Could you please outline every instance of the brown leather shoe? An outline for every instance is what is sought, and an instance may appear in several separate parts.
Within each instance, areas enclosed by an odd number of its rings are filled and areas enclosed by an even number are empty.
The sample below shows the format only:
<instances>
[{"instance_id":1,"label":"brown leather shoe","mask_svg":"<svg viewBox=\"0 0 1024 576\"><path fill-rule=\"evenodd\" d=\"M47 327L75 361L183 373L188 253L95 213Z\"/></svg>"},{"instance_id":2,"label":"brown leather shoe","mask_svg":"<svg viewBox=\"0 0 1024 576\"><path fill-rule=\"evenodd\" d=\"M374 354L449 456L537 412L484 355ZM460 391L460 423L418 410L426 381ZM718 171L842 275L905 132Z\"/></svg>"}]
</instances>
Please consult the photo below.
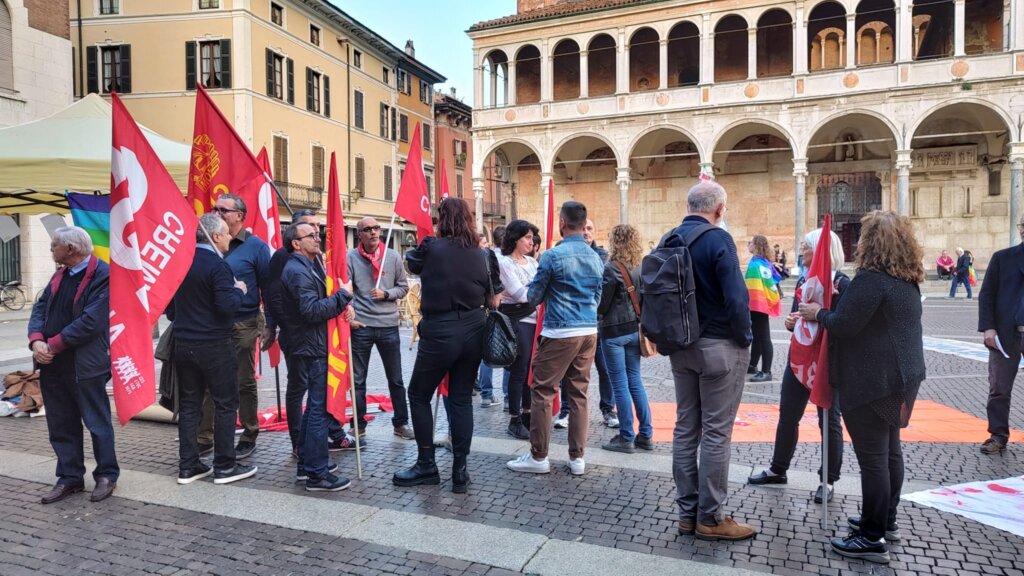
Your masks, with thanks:
<instances>
[{"instance_id":1,"label":"brown leather shoe","mask_svg":"<svg viewBox=\"0 0 1024 576\"><path fill-rule=\"evenodd\" d=\"M678 523L678 531L679 535L694 535L695 531L695 520L680 520Z\"/></svg>"},{"instance_id":2,"label":"brown leather shoe","mask_svg":"<svg viewBox=\"0 0 1024 576\"><path fill-rule=\"evenodd\" d=\"M99 502L111 496L116 488L116 482L106 477L102 477L96 480L96 485L90 497L90 502Z\"/></svg>"},{"instance_id":3,"label":"brown leather shoe","mask_svg":"<svg viewBox=\"0 0 1024 576\"><path fill-rule=\"evenodd\" d=\"M411 427L407 425L402 426L394 428L394 435L400 438L407 440L414 440L415 438L414 432Z\"/></svg>"},{"instance_id":4,"label":"brown leather shoe","mask_svg":"<svg viewBox=\"0 0 1024 576\"><path fill-rule=\"evenodd\" d=\"M73 494L83 491L84 487L83 485L73 485L57 483L47 495L41 498L41 504L48 504L60 501Z\"/></svg>"},{"instance_id":5,"label":"brown leather shoe","mask_svg":"<svg viewBox=\"0 0 1024 576\"><path fill-rule=\"evenodd\" d=\"M707 540L715 540L736 541L748 539L757 534L757 530L748 525L735 522L731 517L726 516L716 525L706 525L702 523L697 523L695 532L698 539Z\"/></svg>"}]
</instances>

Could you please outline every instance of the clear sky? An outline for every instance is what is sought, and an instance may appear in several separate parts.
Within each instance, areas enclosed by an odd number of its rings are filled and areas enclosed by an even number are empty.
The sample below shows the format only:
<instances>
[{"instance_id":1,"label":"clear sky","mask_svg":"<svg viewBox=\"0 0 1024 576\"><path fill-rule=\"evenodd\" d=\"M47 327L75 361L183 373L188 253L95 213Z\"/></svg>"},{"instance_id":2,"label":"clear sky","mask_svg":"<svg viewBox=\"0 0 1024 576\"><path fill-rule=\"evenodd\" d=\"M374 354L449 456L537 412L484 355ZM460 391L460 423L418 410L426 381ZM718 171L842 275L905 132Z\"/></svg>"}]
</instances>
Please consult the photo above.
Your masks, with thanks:
<instances>
[{"instance_id":1,"label":"clear sky","mask_svg":"<svg viewBox=\"0 0 1024 576\"><path fill-rule=\"evenodd\" d=\"M516 13L516 0L328 0L368 27L400 49L404 49L406 40L413 39L417 59L449 79L444 85L434 87L447 93L453 85L457 90L457 96L465 102L472 105L473 96L472 43L465 31L475 23Z\"/></svg>"}]
</instances>

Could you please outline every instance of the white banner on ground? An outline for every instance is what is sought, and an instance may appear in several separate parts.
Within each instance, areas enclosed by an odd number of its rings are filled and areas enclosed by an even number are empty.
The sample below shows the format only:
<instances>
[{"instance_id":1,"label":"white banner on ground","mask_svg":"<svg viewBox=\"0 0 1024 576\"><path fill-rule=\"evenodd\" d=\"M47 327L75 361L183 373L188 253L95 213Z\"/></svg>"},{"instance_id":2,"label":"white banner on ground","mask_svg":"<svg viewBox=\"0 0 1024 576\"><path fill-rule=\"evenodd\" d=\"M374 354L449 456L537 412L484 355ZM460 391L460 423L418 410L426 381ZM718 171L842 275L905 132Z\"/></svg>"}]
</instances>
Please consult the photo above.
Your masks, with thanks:
<instances>
[{"instance_id":1,"label":"white banner on ground","mask_svg":"<svg viewBox=\"0 0 1024 576\"><path fill-rule=\"evenodd\" d=\"M903 495L902 499L960 515L990 526L1007 531L1019 536L1024 536L1024 476L998 480L971 482Z\"/></svg>"}]
</instances>

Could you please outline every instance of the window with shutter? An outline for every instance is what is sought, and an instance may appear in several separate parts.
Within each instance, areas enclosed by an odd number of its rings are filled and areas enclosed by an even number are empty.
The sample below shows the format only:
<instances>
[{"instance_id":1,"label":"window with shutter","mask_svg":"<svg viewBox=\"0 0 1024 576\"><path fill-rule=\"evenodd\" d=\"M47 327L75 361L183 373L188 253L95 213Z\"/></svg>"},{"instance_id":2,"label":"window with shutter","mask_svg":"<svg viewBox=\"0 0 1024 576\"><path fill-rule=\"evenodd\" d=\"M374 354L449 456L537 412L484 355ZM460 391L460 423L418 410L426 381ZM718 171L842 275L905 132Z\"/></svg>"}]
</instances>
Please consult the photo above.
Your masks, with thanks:
<instances>
[{"instance_id":1,"label":"window with shutter","mask_svg":"<svg viewBox=\"0 0 1024 576\"><path fill-rule=\"evenodd\" d=\"M104 47L100 49L102 60L102 67L101 71L102 75L101 84L103 93L109 93L115 91L121 92L119 84L120 60L120 47L116 46L114 47Z\"/></svg>"},{"instance_id":2,"label":"window with shutter","mask_svg":"<svg viewBox=\"0 0 1024 576\"><path fill-rule=\"evenodd\" d=\"M273 168L276 181L285 183L289 182L288 171L288 139L282 136L275 135L273 138Z\"/></svg>"},{"instance_id":3,"label":"window with shutter","mask_svg":"<svg viewBox=\"0 0 1024 576\"><path fill-rule=\"evenodd\" d=\"M268 72L269 76L268 85L268 96L282 100L285 98L284 86L285 74L285 59L281 56L268 50Z\"/></svg>"},{"instance_id":4,"label":"window with shutter","mask_svg":"<svg viewBox=\"0 0 1024 576\"><path fill-rule=\"evenodd\" d=\"M222 63L221 54L221 43L217 41L199 43L200 65L200 73L199 78L205 88L218 88L222 87L221 72Z\"/></svg>"},{"instance_id":5,"label":"window with shutter","mask_svg":"<svg viewBox=\"0 0 1024 576\"><path fill-rule=\"evenodd\" d=\"M100 15L114 15L119 14L119 0L100 0Z\"/></svg>"},{"instance_id":6,"label":"window with shutter","mask_svg":"<svg viewBox=\"0 0 1024 576\"><path fill-rule=\"evenodd\" d=\"M0 2L0 88L14 90L13 55L13 29L11 12L5 3Z\"/></svg>"},{"instance_id":7,"label":"window with shutter","mask_svg":"<svg viewBox=\"0 0 1024 576\"><path fill-rule=\"evenodd\" d=\"M388 128L389 108L386 104L382 103L380 105L380 136L383 138L388 138Z\"/></svg>"},{"instance_id":8,"label":"window with shutter","mask_svg":"<svg viewBox=\"0 0 1024 576\"><path fill-rule=\"evenodd\" d=\"M390 117L391 139L393 141L397 141L397 108L390 108Z\"/></svg>"},{"instance_id":9,"label":"window with shutter","mask_svg":"<svg viewBox=\"0 0 1024 576\"><path fill-rule=\"evenodd\" d=\"M463 174L457 172L455 177L456 183L457 198L463 198L464 192L463 178Z\"/></svg>"},{"instance_id":10,"label":"window with shutter","mask_svg":"<svg viewBox=\"0 0 1024 576\"><path fill-rule=\"evenodd\" d=\"M99 67L98 48L94 46L90 46L86 48L87 74L87 88L89 93L99 93Z\"/></svg>"},{"instance_id":11,"label":"window with shutter","mask_svg":"<svg viewBox=\"0 0 1024 576\"><path fill-rule=\"evenodd\" d=\"M324 189L324 165L325 151L324 147L318 146L314 146L312 150L312 188Z\"/></svg>"},{"instance_id":12,"label":"window with shutter","mask_svg":"<svg viewBox=\"0 0 1024 576\"><path fill-rule=\"evenodd\" d=\"M295 104L294 93L294 63L292 58L286 59L287 77L287 100L289 104Z\"/></svg>"},{"instance_id":13,"label":"window with shutter","mask_svg":"<svg viewBox=\"0 0 1024 576\"><path fill-rule=\"evenodd\" d=\"M222 88L232 88L231 67L231 39L224 39L219 41L220 45L220 70L219 70L221 85Z\"/></svg>"},{"instance_id":14,"label":"window with shutter","mask_svg":"<svg viewBox=\"0 0 1024 576\"><path fill-rule=\"evenodd\" d=\"M357 68L361 68L361 61L362 53L358 50L353 50L353 65Z\"/></svg>"},{"instance_id":15,"label":"window with shutter","mask_svg":"<svg viewBox=\"0 0 1024 576\"><path fill-rule=\"evenodd\" d=\"M271 3L270 10L271 22L279 26L284 26L284 9L282 6L275 3Z\"/></svg>"},{"instance_id":16,"label":"window with shutter","mask_svg":"<svg viewBox=\"0 0 1024 576\"><path fill-rule=\"evenodd\" d=\"M392 167L386 164L384 167L384 199L390 201L393 199L393 180Z\"/></svg>"},{"instance_id":17,"label":"window with shutter","mask_svg":"<svg viewBox=\"0 0 1024 576\"><path fill-rule=\"evenodd\" d=\"M355 157L355 189L362 193L365 191L365 161L363 157Z\"/></svg>"},{"instance_id":18,"label":"window with shutter","mask_svg":"<svg viewBox=\"0 0 1024 576\"><path fill-rule=\"evenodd\" d=\"M197 65L196 61L197 51L197 43L194 41L185 42L185 68L186 90L195 90L197 83Z\"/></svg>"},{"instance_id":19,"label":"window with shutter","mask_svg":"<svg viewBox=\"0 0 1024 576\"><path fill-rule=\"evenodd\" d=\"M355 127L359 129L364 129L363 102L363 94L359 91L355 91L353 101L355 123Z\"/></svg>"},{"instance_id":20,"label":"window with shutter","mask_svg":"<svg viewBox=\"0 0 1024 576\"><path fill-rule=\"evenodd\" d=\"M320 28L316 26L311 24L310 27L310 42L316 46L320 46Z\"/></svg>"},{"instance_id":21,"label":"window with shutter","mask_svg":"<svg viewBox=\"0 0 1024 576\"><path fill-rule=\"evenodd\" d=\"M422 130L423 148L429 150L431 149L431 127L427 124L422 124Z\"/></svg>"},{"instance_id":22,"label":"window with shutter","mask_svg":"<svg viewBox=\"0 0 1024 576\"><path fill-rule=\"evenodd\" d=\"M403 114L399 118L400 130L399 139L403 142L408 142L409 137L408 132L408 116Z\"/></svg>"},{"instance_id":23,"label":"window with shutter","mask_svg":"<svg viewBox=\"0 0 1024 576\"><path fill-rule=\"evenodd\" d=\"M315 72L311 73L311 80L310 87L312 94L312 103L311 112L320 113L322 109L321 102L321 75Z\"/></svg>"},{"instance_id":24,"label":"window with shutter","mask_svg":"<svg viewBox=\"0 0 1024 576\"><path fill-rule=\"evenodd\" d=\"M214 9L219 8L219 0L199 0L198 9Z\"/></svg>"},{"instance_id":25,"label":"window with shutter","mask_svg":"<svg viewBox=\"0 0 1024 576\"><path fill-rule=\"evenodd\" d=\"M331 115L330 83L329 76L324 75L322 78L323 88L323 112L324 116L329 118Z\"/></svg>"}]
</instances>

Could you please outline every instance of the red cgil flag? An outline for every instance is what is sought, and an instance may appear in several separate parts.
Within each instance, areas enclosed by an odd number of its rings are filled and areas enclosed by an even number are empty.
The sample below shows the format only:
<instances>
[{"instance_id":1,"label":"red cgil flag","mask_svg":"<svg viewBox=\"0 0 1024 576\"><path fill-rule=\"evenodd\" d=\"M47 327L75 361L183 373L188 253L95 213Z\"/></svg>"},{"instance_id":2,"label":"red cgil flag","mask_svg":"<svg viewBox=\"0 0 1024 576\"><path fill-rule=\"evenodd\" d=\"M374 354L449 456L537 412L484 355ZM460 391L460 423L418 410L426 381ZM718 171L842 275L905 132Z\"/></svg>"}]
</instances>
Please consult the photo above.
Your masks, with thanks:
<instances>
[{"instance_id":1,"label":"red cgil flag","mask_svg":"<svg viewBox=\"0 0 1024 576\"><path fill-rule=\"evenodd\" d=\"M260 165L250 149L241 139L231 124L211 99L201 84L197 89L193 138L188 186L188 200L198 216L207 212L222 194L229 193L239 196L246 203L247 211L244 227L261 238L268 239L260 233L269 234L269 210L277 210L269 175Z\"/></svg>"},{"instance_id":2,"label":"red cgil flag","mask_svg":"<svg viewBox=\"0 0 1024 576\"><path fill-rule=\"evenodd\" d=\"M553 178L549 182L549 186L546 210L545 240L545 250L550 249L553 243L554 215L554 205ZM533 356L535 356L537 351L536 344L543 327L544 313L544 305L542 304L538 307L537 314L537 320L534 337ZM553 397L552 413L556 415L560 408L560 402L559 393ZM533 385L533 357L529 364L527 382L531 388Z\"/></svg>"},{"instance_id":3,"label":"red cgil flag","mask_svg":"<svg viewBox=\"0 0 1024 576\"><path fill-rule=\"evenodd\" d=\"M430 212L430 200L422 165L422 157L420 131L420 126L418 122L414 130L404 173L400 186L394 209L395 214L415 224L417 228L418 242L422 243L423 239L434 234L433 223Z\"/></svg>"},{"instance_id":4,"label":"red cgil flag","mask_svg":"<svg viewBox=\"0 0 1024 576\"><path fill-rule=\"evenodd\" d=\"M347 251L344 222L339 189L335 153L332 151L330 162L326 235L326 250L325 255L327 295L333 294L348 282ZM328 320L328 339L327 410L339 422L345 422L347 404L345 396L346 390L341 384L348 381L350 366L349 344L350 336L350 325L341 315Z\"/></svg>"},{"instance_id":5,"label":"red cgil flag","mask_svg":"<svg viewBox=\"0 0 1024 576\"><path fill-rule=\"evenodd\" d=\"M274 191L270 184L272 172L266 147L262 147L257 157L257 162L266 175L266 182L261 186L259 200L259 216L253 229L252 233L265 241L270 248L272 253L281 248L283 244L280 226L279 211ZM272 369L280 365L281 358L281 349L276 339L268 350L269 365Z\"/></svg>"},{"instance_id":6,"label":"red cgil flag","mask_svg":"<svg viewBox=\"0 0 1024 576\"><path fill-rule=\"evenodd\" d=\"M175 183L116 94L112 94L112 140L110 212L110 350L114 397L119 420L122 425L154 402L157 385L154 366L152 328L188 272L195 253L197 219Z\"/></svg>"},{"instance_id":7,"label":"red cgil flag","mask_svg":"<svg viewBox=\"0 0 1024 576\"><path fill-rule=\"evenodd\" d=\"M798 380L810 390L810 401L819 407L830 408L832 403L832 393L828 376L827 332L818 322L805 320L801 318L796 322L791 339L790 358L791 369ZM824 309L830 309L833 291L833 279L831 265L831 214L825 216L825 220L805 281L796 297L801 303L817 303Z\"/></svg>"}]
</instances>

